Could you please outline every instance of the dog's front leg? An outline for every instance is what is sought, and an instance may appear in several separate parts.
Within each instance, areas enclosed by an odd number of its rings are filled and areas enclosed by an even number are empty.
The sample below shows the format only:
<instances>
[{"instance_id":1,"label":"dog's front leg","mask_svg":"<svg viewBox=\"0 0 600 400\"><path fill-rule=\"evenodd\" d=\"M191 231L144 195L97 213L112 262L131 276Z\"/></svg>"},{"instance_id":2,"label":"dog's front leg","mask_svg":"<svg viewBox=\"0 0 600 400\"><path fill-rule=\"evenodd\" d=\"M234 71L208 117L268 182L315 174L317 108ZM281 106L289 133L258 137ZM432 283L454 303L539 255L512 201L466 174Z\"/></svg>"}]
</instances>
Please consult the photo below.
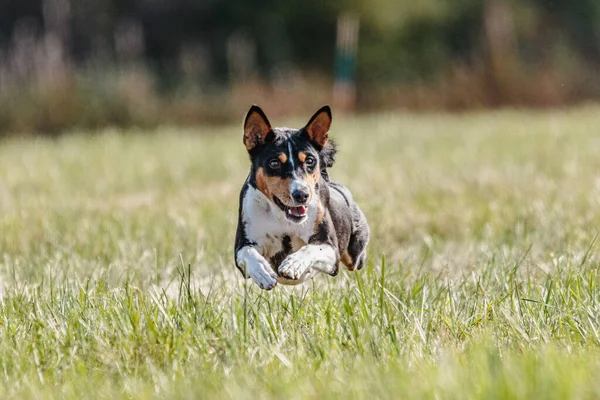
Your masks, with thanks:
<instances>
[{"instance_id":1,"label":"dog's front leg","mask_svg":"<svg viewBox=\"0 0 600 400\"><path fill-rule=\"evenodd\" d=\"M270 290L277 285L277 276L267 260L261 255L255 247L251 246L245 246L236 252L236 261L239 269L245 272L261 289Z\"/></svg>"},{"instance_id":2,"label":"dog's front leg","mask_svg":"<svg viewBox=\"0 0 600 400\"><path fill-rule=\"evenodd\" d=\"M278 270L279 275L288 279L296 280L303 276L309 269L312 269L334 275L337 273L337 264L338 258L335 250L333 246L327 243L316 243L309 244L301 248L296 252L286 257L279 267Z\"/></svg>"}]
</instances>

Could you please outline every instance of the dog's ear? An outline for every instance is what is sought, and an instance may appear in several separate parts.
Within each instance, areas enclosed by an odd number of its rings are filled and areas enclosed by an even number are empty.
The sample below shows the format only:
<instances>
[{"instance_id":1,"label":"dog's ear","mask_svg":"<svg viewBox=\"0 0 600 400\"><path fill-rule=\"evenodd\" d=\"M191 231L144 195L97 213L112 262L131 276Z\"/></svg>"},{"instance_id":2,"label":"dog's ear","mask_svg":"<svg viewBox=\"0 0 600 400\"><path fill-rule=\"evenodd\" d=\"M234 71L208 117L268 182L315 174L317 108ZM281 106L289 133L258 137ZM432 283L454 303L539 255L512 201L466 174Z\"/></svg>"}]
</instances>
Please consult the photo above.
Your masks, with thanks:
<instances>
[{"instance_id":1,"label":"dog's ear","mask_svg":"<svg viewBox=\"0 0 600 400\"><path fill-rule=\"evenodd\" d=\"M268 134L271 132L272 128L265 114L260 107L256 105L252 105L245 118L244 125L244 132L243 141L247 150L250 151L255 147L266 142Z\"/></svg>"},{"instance_id":2,"label":"dog's ear","mask_svg":"<svg viewBox=\"0 0 600 400\"><path fill-rule=\"evenodd\" d=\"M330 107L326 105L320 109L313 115L304 129L310 141L318 147L318 150L324 148L328 140L328 133L330 129L332 121L332 116Z\"/></svg>"}]
</instances>

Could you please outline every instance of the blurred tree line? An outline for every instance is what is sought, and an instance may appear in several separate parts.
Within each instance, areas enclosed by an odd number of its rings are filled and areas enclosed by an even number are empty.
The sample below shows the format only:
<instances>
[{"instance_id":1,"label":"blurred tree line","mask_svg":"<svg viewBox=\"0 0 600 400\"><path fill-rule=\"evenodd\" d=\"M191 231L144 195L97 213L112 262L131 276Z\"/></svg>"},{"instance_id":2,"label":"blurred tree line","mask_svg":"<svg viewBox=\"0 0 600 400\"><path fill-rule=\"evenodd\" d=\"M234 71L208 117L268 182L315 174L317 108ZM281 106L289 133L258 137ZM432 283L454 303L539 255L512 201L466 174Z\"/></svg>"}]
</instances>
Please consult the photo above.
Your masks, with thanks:
<instances>
[{"instance_id":1,"label":"blurred tree line","mask_svg":"<svg viewBox=\"0 0 600 400\"><path fill-rule=\"evenodd\" d=\"M0 0L0 132L57 131L76 126L91 127L106 125L151 125L162 123L218 122L239 118L250 102L265 104L275 114L303 112L331 99L338 17L350 13L360 21L357 66L357 110L408 108L427 109L432 108L455 109L503 106L559 106L600 97L600 79L595 72L600 62L600 2L596 0L331 0L249 1L233 0Z\"/></svg>"}]
</instances>

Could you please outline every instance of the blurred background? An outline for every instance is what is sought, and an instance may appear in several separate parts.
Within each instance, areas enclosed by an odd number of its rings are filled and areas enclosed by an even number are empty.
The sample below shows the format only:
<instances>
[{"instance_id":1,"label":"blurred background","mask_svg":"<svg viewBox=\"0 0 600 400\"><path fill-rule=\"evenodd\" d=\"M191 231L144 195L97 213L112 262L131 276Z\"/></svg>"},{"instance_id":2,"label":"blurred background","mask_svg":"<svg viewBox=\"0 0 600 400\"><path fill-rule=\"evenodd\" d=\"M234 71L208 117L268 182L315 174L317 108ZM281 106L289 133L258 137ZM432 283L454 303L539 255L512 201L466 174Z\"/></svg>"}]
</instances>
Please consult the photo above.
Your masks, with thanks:
<instances>
[{"instance_id":1,"label":"blurred background","mask_svg":"<svg viewBox=\"0 0 600 400\"><path fill-rule=\"evenodd\" d=\"M73 129L92 129L104 126L138 126L216 124L240 120L251 103L260 103L271 116L308 115L323 103L333 103L336 112L360 113L387 110L461 110L500 107L559 107L600 98L600 21L600 0L332 0L247 1L231 0L0 0L0 130L3 134L56 133Z\"/></svg>"}]
</instances>

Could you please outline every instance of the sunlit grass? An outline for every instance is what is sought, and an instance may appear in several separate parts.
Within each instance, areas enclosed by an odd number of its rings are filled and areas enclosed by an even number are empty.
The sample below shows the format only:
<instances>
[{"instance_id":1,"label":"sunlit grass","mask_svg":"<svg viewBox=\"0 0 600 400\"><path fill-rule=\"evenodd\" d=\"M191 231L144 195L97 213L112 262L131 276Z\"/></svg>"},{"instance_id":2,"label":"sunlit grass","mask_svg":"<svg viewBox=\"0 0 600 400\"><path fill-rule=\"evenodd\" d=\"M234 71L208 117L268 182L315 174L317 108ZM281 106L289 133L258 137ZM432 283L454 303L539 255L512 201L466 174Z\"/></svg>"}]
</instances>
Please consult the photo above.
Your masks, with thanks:
<instances>
[{"instance_id":1,"label":"sunlit grass","mask_svg":"<svg viewBox=\"0 0 600 400\"><path fill-rule=\"evenodd\" d=\"M241 128L121 133L108 131L86 136L68 135L56 140L6 140L0 144L0 397L196 397L275 398L286 397L517 398L600 398L600 302L597 235L600 231L600 140L597 108L558 112L503 112L457 116L405 115L334 119L333 135L341 150L331 176L349 186L369 219L373 234L368 267L358 273L342 273L336 278L321 276L299 288L279 287L268 293L241 279L232 262L238 195L249 165L241 139Z\"/></svg>"}]
</instances>

